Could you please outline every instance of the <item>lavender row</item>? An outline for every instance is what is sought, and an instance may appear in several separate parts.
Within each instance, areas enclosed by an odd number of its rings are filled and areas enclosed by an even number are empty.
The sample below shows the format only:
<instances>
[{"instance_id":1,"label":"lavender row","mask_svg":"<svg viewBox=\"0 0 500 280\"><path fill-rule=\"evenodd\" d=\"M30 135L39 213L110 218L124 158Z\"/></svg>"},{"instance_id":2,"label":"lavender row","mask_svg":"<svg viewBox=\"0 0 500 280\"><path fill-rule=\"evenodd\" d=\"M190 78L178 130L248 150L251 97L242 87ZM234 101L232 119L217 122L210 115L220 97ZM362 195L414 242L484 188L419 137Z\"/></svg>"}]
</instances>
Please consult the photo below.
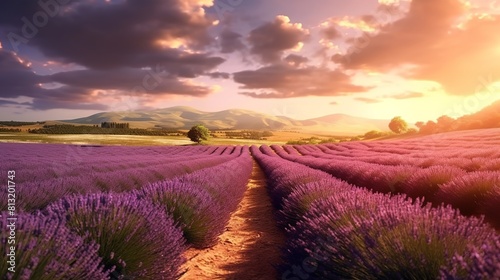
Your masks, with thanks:
<instances>
[{"instance_id":1,"label":"lavender row","mask_svg":"<svg viewBox=\"0 0 500 280\"><path fill-rule=\"evenodd\" d=\"M414 199L423 198L425 202L429 202L436 206L443 204L448 204L460 210L462 214L479 216L484 215L487 221L496 228L500 228L500 202L500 171L483 171L469 172L453 166L434 166L427 168L421 168L407 165L393 166L379 165L357 161L336 161L328 159L291 155L277 146L273 146L275 152L280 156L295 162L299 162L313 168L327 172L335 177L346 181L354 185L362 187L378 192L385 193L404 194Z\"/></svg>"},{"instance_id":2,"label":"lavender row","mask_svg":"<svg viewBox=\"0 0 500 280\"><path fill-rule=\"evenodd\" d=\"M246 146L239 157L213 167L200 170L174 179L148 184L143 188L134 192L140 199L147 199L162 207L169 213L173 215L176 222L181 225L186 240L195 247L202 248L211 246L215 244L219 235L223 232L231 214L236 208L242 198L252 171L252 159Z\"/></svg>"},{"instance_id":3,"label":"lavender row","mask_svg":"<svg viewBox=\"0 0 500 280\"><path fill-rule=\"evenodd\" d=\"M91 146L82 146L51 144L30 144L0 143L1 156L7 160L1 162L1 168L14 168L23 169L24 165L30 168L37 167L37 164L47 165L55 162L84 165L95 163L95 159L99 158L101 166L108 163L116 165L121 164L130 159L130 156L138 156L142 157L142 161L158 160L179 157L201 155L209 155L212 151L207 151L210 147L193 147L190 149L186 147L143 147ZM146 164L151 164L147 161Z\"/></svg>"},{"instance_id":4,"label":"lavender row","mask_svg":"<svg viewBox=\"0 0 500 280\"><path fill-rule=\"evenodd\" d=\"M135 156L123 159L119 162L104 163L105 158L98 156L94 156L91 158L87 158L88 163L84 164L78 162L64 161L58 162L56 161L49 165L40 163L33 165L31 170L25 170L28 168L16 169L11 169L22 175L19 182L33 181L52 180L58 178L78 177L82 174L91 174L95 177L112 172L127 172L128 170L140 172L141 168L144 173L151 169L158 170L162 170L167 165L196 161L201 159L218 158L221 154L228 158L238 156L241 152L241 147L229 147L225 148L221 147L222 150L227 150L232 152L224 152L219 154L207 155L195 155L167 158L157 158L153 159L149 156L144 156L139 154ZM161 177L161 172L159 176Z\"/></svg>"},{"instance_id":5,"label":"lavender row","mask_svg":"<svg viewBox=\"0 0 500 280\"><path fill-rule=\"evenodd\" d=\"M29 212L42 208L52 202L66 195L78 193L80 194L100 192L122 192L140 188L147 183L159 181L178 176L198 170L220 164L234 158L231 154L230 156L210 156L202 157L188 161L173 162L155 166L114 171L115 172L85 173L75 174L75 176L62 177L51 180L33 181L22 183L16 185L17 207L21 210ZM7 192L0 192L0 200L7 201ZM6 210L6 204L1 203L0 210ZM23 173L16 170L17 177L21 177Z\"/></svg>"},{"instance_id":6,"label":"lavender row","mask_svg":"<svg viewBox=\"0 0 500 280\"><path fill-rule=\"evenodd\" d=\"M7 144L0 147L6 147L10 151L17 155L15 156L4 155L6 160L0 163L0 170L14 170L24 175L19 178L19 183L35 180L48 180L60 177L77 176L83 173L96 173L113 171L132 168L141 168L183 161L187 161L207 156L213 156L221 154L230 155L229 151L236 151L232 154L237 154L241 147L210 147L203 152L197 153L200 147L193 147L193 152L178 154L171 151L180 150L176 147L159 149L157 147L152 154L150 149L139 148L133 156L134 160L130 161L131 155L128 154L130 147L111 147L115 154L103 153L99 153L100 148L86 147L80 147L68 145L37 145L23 144L19 145L13 144Z\"/></svg>"},{"instance_id":7,"label":"lavender row","mask_svg":"<svg viewBox=\"0 0 500 280\"><path fill-rule=\"evenodd\" d=\"M269 179L268 187L278 212L278 223L286 230L287 238L283 256L284 264L280 267L282 274L281 279L497 279L500 275L500 236L478 218L466 218L452 208L423 206L420 201L413 202L401 196L390 196L382 194L375 194L365 189L355 187L343 181L336 179L325 173L275 156L265 155L269 150L265 148L261 150L254 146L250 149Z\"/></svg>"},{"instance_id":8,"label":"lavender row","mask_svg":"<svg viewBox=\"0 0 500 280\"><path fill-rule=\"evenodd\" d=\"M500 142L497 128L492 130L480 130L457 132L414 138L416 139L378 141L348 142L333 144L315 145L295 146L291 149L299 149L301 154L332 158L338 160L347 160L351 159L387 165L416 165L422 167L428 167L434 165L453 165L469 171L486 170L496 171L500 169L500 152L498 148Z\"/></svg>"},{"instance_id":9,"label":"lavender row","mask_svg":"<svg viewBox=\"0 0 500 280\"><path fill-rule=\"evenodd\" d=\"M0 274L9 279L39 279L44 280L61 279L177 279L181 273L180 268L185 260L183 254L186 247L182 233L172 218L161 209L148 202L139 200L132 194L98 194L68 196L51 205L43 213L25 214L18 215L15 225L15 271L8 270L9 261L3 261L0 265ZM11 235L9 230L2 230L0 234L0 248L2 252L11 252L7 240ZM8 213L4 212L0 221L1 228L8 229L11 222L6 219Z\"/></svg>"},{"instance_id":10,"label":"lavender row","mask_svg":"<svg viewBox=\"0 0 500 280\"><path fill-rule=\"evenodd\" d=\"M232 147L220 154L239 152L239 156L229 158L225 155L213 156L225 159L224 163L172 179L146 185L142 189L129 192L119 193L114 192L68 195L49 205L40 213L18 215L19 226L16 233L19 238L17 255L18 269L16 274L8 274L15 279L177 279L183 272L181 267L185 261L183 254L187 246L206 247L214 244L243 195L252 170L252 160L246 147L236 149ZM6 252L7 233L1 235L1 250ZM0 266L0 274L7 275L7 266ZM0 221L2 227L6 226L7 221ZM60 236L55 237L55 232L59 232Z\"/></svg>"},{"instance_id":11,"label":"lavender row","mask_svg":"<svg viewBox=\"0 0 500 280\"><path fill-rule=\"evenodd\" d=\"M500 170L500 153L497 147L484 149L466 149L457 147L453 147L452 152L446 152L439 150L433 149L429 151L423 150L414 150L414 154L408 154L400 152L396 152L395 148L389 149L392 152L380 152L373 149L353 149L346 152L340 152L330 148L336 146L332 145L297 146L292 147L305 156L314 157L339 161L359 161L368 163L392 166L403 165L410 165L423 168L439 165L455 166L463 169L467 171L485 171Z\"/></svg>"},{"instance_id":12,"label":"lavender row","mask_svg":"<svg viewBox=\"0 0 500 280\"><path fill-rule=\"evenodd\" d=\"M99 245L98 254L101 259L101 264L109 273L110 279L176 279L180 273L179 269L184 262L183 253L186 248L182 232L172 217L160 207L153 205L150 201L138 199L136 195L129 193L116 194L112 193L96 193L83 195L67 196L48 206L43 213L48 217L64 221L66 226L74 233L83 238L86 243Z\"/></svg>"}]
</instances>

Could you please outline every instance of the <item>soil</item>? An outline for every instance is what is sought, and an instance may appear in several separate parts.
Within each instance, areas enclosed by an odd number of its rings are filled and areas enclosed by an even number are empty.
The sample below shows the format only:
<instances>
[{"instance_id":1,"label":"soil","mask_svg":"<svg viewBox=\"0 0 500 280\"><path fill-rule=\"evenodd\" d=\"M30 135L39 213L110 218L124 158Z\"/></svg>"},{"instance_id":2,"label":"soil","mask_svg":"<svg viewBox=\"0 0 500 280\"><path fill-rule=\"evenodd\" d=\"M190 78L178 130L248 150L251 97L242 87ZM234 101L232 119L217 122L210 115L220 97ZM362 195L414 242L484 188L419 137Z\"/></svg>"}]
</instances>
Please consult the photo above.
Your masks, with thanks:
<instances>
[{"instance_id":1,"label":"soil","mask_svg":"<svg viewBox=\"0 0 500 280\"><path fill-rule=\"evenodd\" d=\"M220 235L218 244L210 248L200 250L194 249L188 249L185 255L188 260L185 265L186 273L179 279L183 280L214 279L236 279L240 280L251 279L279 279L275 267L280 262L280 249L284 242L284 234L277 226L273 214L272 206L265 185L265 177L258 164L254 162L252 175L244 196L236 211L232 215L224 233Z\"/></svg>"}]
</instances>

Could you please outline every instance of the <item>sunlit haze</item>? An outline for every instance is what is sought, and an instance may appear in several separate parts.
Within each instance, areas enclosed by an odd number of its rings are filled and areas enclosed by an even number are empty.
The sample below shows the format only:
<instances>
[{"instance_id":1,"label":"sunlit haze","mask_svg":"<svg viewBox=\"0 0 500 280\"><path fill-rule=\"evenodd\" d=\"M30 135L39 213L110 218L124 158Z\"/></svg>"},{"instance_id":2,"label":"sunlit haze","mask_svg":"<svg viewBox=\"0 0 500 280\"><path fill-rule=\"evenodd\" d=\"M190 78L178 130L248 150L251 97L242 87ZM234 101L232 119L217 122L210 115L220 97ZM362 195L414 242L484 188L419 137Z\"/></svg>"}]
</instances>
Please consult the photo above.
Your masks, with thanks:
<instances>
[{"instance_id":1,"label":"sunlit haze","mask_svg":"<svg viewBox=\"0 0 500 280\"><path fill-rule=\"evenodd\" d=\"M411 122L433 120L443 115L457 117L477 111L497 100L500 84L500 1L420 0L318 0L313 2L294 0L176 0L154 1L120 0L85 0L81 1L39 1L3 1L0 6L0 120L57 120L84 117L97 112L143 110L176 106L189 106L208 112L237 108L300 119L305 119L339 113L375 119L389 119L398 115Z\"/></svg>"}]
</instances>

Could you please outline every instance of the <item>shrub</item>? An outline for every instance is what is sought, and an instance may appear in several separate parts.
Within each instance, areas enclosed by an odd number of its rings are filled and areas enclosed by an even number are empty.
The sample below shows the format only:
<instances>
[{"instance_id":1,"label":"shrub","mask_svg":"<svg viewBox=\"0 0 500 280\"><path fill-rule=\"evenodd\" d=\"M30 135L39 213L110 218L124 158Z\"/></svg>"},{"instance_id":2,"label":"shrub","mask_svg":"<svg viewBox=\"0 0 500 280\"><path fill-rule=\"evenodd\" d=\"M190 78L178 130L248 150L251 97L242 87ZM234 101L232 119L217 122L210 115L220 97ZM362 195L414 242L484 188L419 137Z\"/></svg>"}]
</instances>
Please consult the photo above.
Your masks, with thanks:
<instances>
[{"instance_id":1,"label":"shrub","mask_svg":"<svg viewBox=\"0 0 500 280\"><path fill-rule=\"evenodd\" d=\"M8 226L11 222L7 220L8 212L3 212L0 219L0 250L3 255L0 265L0 275L4 275L5 279L34 279L41 280L64 279L109 279L107 271L103 270L98 252L99 246L93 242L85 243L81 237L71 232L59 218L43 216L39 213L33 215L25 214L18 215L15 227L15 251L16 265L14 273L8 271L8 259L4 258L10 250L11 245L7 243L10 232Z\"/></svg>"},{"instance_id":2,"label":"shrub","mask_svg":"<svg viewBox=\"0 0 500 280\"><path fill-rule=\"evenodd\" d=\"M234 211L241 200L247 187L248 181L251 175L253 164L249 156L245 156L210 168L199 170L193 173L182 176L177 178L178 181L184 182L205 190L209 193L213 200L218 203L223 211L218 215L223 215L227 217L226 220L230 219L230 213Z\"/></svg>"},{"instance_id":3,"label":"shrub","mask_svg":"<svg viewBox=\"0 0 500 280\"><path fill-rule=\"evenodd\" d=\"M500 210L500 187L498 184L492 191L492 192L485 200L484 207L482 212L485 216L486 221L488 222L498 230L500 230L500 214L499 216Z\"/></svg>"},{"instance_id":4,"label":"shrub","mask_svg":"<svg viewBox=\"0 0 500 280\"><path fill-rule=\"evenodd\" d=\"M48 206L45 213L66 219L67 226L90 242L94 241L100 245L99 254L103 259L104 265L108 268L115 268L114 277L122 278L149 279L175 279L179 273L179 269L184 260L182 256L184 249L184 242L181 231L175 226L172 218L166 215L162 208L154 207L151 202L137 200L132 194L109 194L98 193L66 197Z\"/></svg>"},{"instance_id":5,"label":"shrub","mask_svg":"<svg viewBox=\"0 0 500 280\"><path fill-rule=\"evenodd\" d=\"M331 180L324 179L322 180L296 186L292 192L287 198L283 200L283 209L279 211L278 219L278 223L281 227L286 228L290 226L294 226L296 222L300 221L305 214L310 210L311 204L321 199L325 199L342 191L353 191L353 187L343 181L331 179Z\"/></svg>"},{"instance_id":6,"label":"shrub","mask_svg":"<svg viewBox=\"0 0 500 280\"><path fill-rule=\"evenodd\" d=\"M404 165L399 165L397 166L380 166L371 173L374 177L367 178L363 186L365 186L374 191L382 193L394 193L396 194L401 193L402 185L407 181L409 177L415 173L419 169L412 166Z\"/></svg>"},{"instance_id":7,"label":"shrub","mask_svg":"<svg viewBox=\"0 0 500 280\"><path fill-rule=\"evenodd\" d=\"M147 200L163 208L165 212L172 216L177 224L181 227L184 236L188 242L199 248L208 247L216 243L218 235L222 233L224 229L225 223L224 217L217 215L221 212L219 206L205 189L196 187L190 183L173 180L149 184L135 194L141 199Z\"/></svg>"},{"instance_id":8,"label":"shrub","mask_svg":"<svg viewBox=\"0 0 500 280\"><path fill-rule=\"evenodd\" d=\"M419 170L409 177L407 181L402 184L402 192L412 198L423 197L428 202L432 202L434 199L434 195L439 191L440 185L444 184L458 177L464 176L466 172L460 168L448 166L433 166L428 168Z\"/></svg>"},{"instance_id":9,"label":"shrub","mask_svg":"<svg viewBox=\"0 0 500 280\"><path fill-rule=\"evenodd\" d=\"M441 270L441 279L479 279L483 280L494 279L500 279L500 238L496 237L486 241L480 246L469 246L464 254L456 254Z\"/></svg>"},{"instance_id":10,"label":"shrub","mask_svg":"<svg viewBox=\"0 0 500 280\"><path fill-rule=\"evenodd\" d=\"M315 202L302 221L298 222L296 227L289 229L290 239L287 244L288 249L285 253L286 269L308 259L312 279L436 279L439 275L441 267L449 263L452 255L465 254L468 245L481 246L485 240L496 237L496 233L491 228L484 226L481 219L465 218L450 208L437 208L423 207L419 204L411 204L400 197L391 198L365 192L364 196L346 192Z\"/></svg>"},{"instance_id":11,"label":"shrub","mask_svg":"<svg viewBox=\"0 0 500 280\"><path fill-rule=\"evenodd\" d=\"M494 190L500 188L500 172L480 172L473 172L461 177L456 178L446 184L442 185L439 191L436 195L435 199L437 203L443 203L450 204L454 207L460 209L461 213L465 215L474 215L485 214L487 201L496 195Z\"/></svg>"},{"instance_id":12,"label":"shrub","mask_svg":"<svg viewBox=\"0 0 500 280\"><path fill-rule=\"evenodd\" d=\"M331 176L323 172L316 170L299 168L301 165L291 163L288 167L280 170L276 170L267 176L270 184L272 186L269 190L271 196L271 200L276 209L281 209L283 206L283 199L285 199L299 186L325 179L330 179ZM281 159L277 160L281 162Z\"/></svg>"}]
</instances>

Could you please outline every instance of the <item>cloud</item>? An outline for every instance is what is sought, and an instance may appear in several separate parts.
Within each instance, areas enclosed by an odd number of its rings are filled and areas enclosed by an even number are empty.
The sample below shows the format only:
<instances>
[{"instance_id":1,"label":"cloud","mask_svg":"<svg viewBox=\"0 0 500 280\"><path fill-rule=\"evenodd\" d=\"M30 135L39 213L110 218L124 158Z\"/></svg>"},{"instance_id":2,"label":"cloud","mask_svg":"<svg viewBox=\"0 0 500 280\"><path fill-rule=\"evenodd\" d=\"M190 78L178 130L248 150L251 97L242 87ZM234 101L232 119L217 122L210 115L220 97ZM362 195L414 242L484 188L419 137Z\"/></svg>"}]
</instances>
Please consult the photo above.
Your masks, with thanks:
<instances>
[{"instance_id":1,"label":"cloud","mask_svg":"<svg viewBox=\"0 0 500 280\"><path fill-rule=\"evenodd\" d=\"M369 104L373 104L382 102L381 100L377 99L361 97L356 97L358 98L354 98L355 100Z\"/></svg>"},{"instance_id":2,"label":"cloud","mask_svg":"<svg viewBox=\"0 0 500 280\"><path fill-rule=\"evenodd\" d=\"M42 110L57 108L78 109L107 109L106 100L122 96L135 95L145 101L153 96L185 95L197 97L205 96L213 92L215 88L196 83L192 79L202 76L230 79L230 74L213 71L226 60L205 51L216 42L208 32L214 21L205 15L204 7L213 6L213 0L156 0L96 1L90 0L70 1L65 5L46 5L57 1L20 1L0 1L0 34L9 34L2 38L0 54L0 98L13 98L24 96L33 98L32 108ZM44 76L37 75L28 62L23 61L15 52L7 51L21 47L22 54L31 54L36 49L36 60L46 59L46 63L39 63L48 71L66 71ZM73 67L64 69L68 64L83 70L77 70ZM26 44L31 48L23 49Z\"/></svg>"},{"instance_id":3,"label":"cloud","mask_svg":"<svg viewBox=\"0 0 500 280\"><path fill-rule=\"evenodd\" d=\"M301 46L305 40L307 40L309 35L309 31L303 28L300 23L291 23L290 19L286 16L281 15L276 17L273 22L266 23L252 30L247 38L250 45L250 53L254 55L260 62L268 64L280 61L284 51L293 49Z\"/></svg>"},{"instance_id":4,"label":"cloud","mask_svg":"<svg viewBox=\"0 0 500 280\"><path fill-rule=\"evenodd\" d=\"M76 87L64 86L56 89L44 90L43 95L37 97L32 101L31 108L35 110L63 109L86 110L106 110L110 108L100 100L99 96L95 96L91 90Z\"/></svg>"},{"instance_id":5,"label":"cloud","mask_svg":"<svg viewBox=\"0 0 500 280\"><path fill-rule=\"evenodd\" d=\"M142 94L153 94L157 95L168 94L172 94L198 96L205 96L211 92L210 88L193 85L185 82L181 79L174 77L163 71L161 67L157 67L149 70L131 69L133 68L123 69L117 69L112 71L98 70L81 70L62 72L57 73L47 77L48 80L74 87L105 90L119 90L124 91L124 94L138 92Z\"/></svg>"},{"instance_id":6,"label":"cloud","mask_svg":"<svg viewBox=\"0 0 500 280\"><path fill-rule=\"evenodd\" d=\"M19 102L7 100L4 100L0 99L0 106L10 107L14 107L29 106L32 104L28 102Z\"/></svg>"},{"instance_id":7,"label":"cloud","mask_svg":"<svg viewBox=\"0 0 500 280\"><path fill-rule=\"evenodd\" d=\"M284 58L284 61L293 66L300 66L308 62L309 60L308 58L303 56L294 54L291 54Z\"/></svg>"},{"instance_id":8,"label":"cloud","mask_svg":"<svg viewBox=\"0 0 500 280\"><path fill-rule=\"evenodd\" d=\"M405 72L403 76L409 79L434 81L440 83L447 93L454 95L469 95L474 94L479 85L480 77L492 76L500 78L500 64L497 63L500 58L500 32L500 16L492 15L485 17L471 15L462 1L455 0L432 1L428 0L413 0L410 5L408 13L402 18L384 25L373 35L365 34L357 40L352 42L350 51L345 55L338 54L333 56L332 60L340 65L345 69L361 69L382 72L409 66L411 70Z\"/></svg>"},{"instance_id":9,"label":"cloud","mask_svg":"<svg viewBox=\"0 0 500 280\"><path fill-rule=\"evenodd\" d=\"M26 36L25 22L20 19L24 17L33 24L33 14L45 11L37 3L46 1L3 1L0 5L0 29L6 33L12 32L28 40L27 44L37 48L49 59L66 63L74 63L93 69L111 69L127 67L151 67L159 63L176 75L183 75L186 67L176 72L177 67L188 64L189 75L199 74L222 63L223 59L199 52L194 54L186 50L201 50L215 41L207 32L213 22L204 15L203 5L211 6L213 1L149 0L133 0L106 3L86 0L71 2L65 6L57 7L60 11L47 19L47 24L38 28L34 25L34 36ZM4 42L4 47L11 45L9 42Z\"/></svg>"},{"instance_id":10,"label":"cloud","mask_svg":"<svg viewBox=\"0 0 500 280\"><path fill-rule=\"evenodd\" d=\"M320 24L320 32L323 38L327 40L332 40L337 39L342 37L342 36L341 32L337 29L337 24L331 19L329 19Z\"/></svg>"},{"instance_id":11,"label":"cloud","mask_svg":"<svg viewBox=\"0 0 500 280\"><path fill-rule=\"evenodd\" d=\"M38 75L29 67L29 63L25 62L14 53L0 48L0 98L16 98L21 96L35 98L30 105L32 109L43 110L58 108L75 109L90 109L103 110L108 108L105 102L102 102L101 97L111 95L118 96L135 95L145 98L150 96L187 95L197 97L205 96L213 92L215 88L197 84L188 79L176 77L163 70L160 66L148 70L131 68L124 68L112 70L94 70L90 69L61 72L44 76ZM215 72L206 74L213 77L229 78L229 74ZM55 84L60 86L56 88L44 88L41 84ZM21 105L29 105L25 103Z\"/></svg>"},{"instance_id":12,"label":"cloud","mask_svg":"<svg viewBox=\"0 0 500 280\"><path fill-rule=\"evenodd\" d=\"M219 40L220 42L220 47L221 53L231 53L236 51L240 51L246 49L246 47L242 40L243 36L242 35L227 28L226 28L221 32Z\"/></svg>"},{"instance_id":13,"label":"cloud","mask_svg":"<svg viewBox=\"0 0 500 280\"><path fill-rule=\"evenodd\" d=\"M365 15L363 16L347 16L329 19L330 23L330 28L334 27L341 28L345 28L352 29L364 32L374 32L377 28L378 22L375 16L369 15Z\"/></svg>"},{"instance_id":14,"label":"cloud","mask_svg":"<svg viewBox=\"0 0 500 280\"><path fill-rule=\"evenodd\" d=\"M309 96L337 96L348 95L352 93L368 91L368 88L352 84L351 77L341 71L333 70L311 66L297 67L284 63L280 63L253 70L242 71L233 74L233 78L236 83L242 84L240 94L256 98L287 98Z\"/></svg>"},{"instance_id":15,"label":"cloud","mask_svg":"<svg viewBox=\"0 0 500 280\"><path fill-rule=\"evenodd\" d=\"M210 72L212 73L203 74L210 77L214 79L229 79L231 76L231 74L223 72Z\"/></svg>"},{"instance_id":16,"label":"cloud","mask_svg":"<svg viewBox=\"0 0 500 280\"><path fill-rule=\"evenodd\" d=\"M40 87L37 85L44 79L37 75L30 69L29 64L24 61L14 53L0 48L0 98L15 98L22 95L23 96L33 97L38 95L41 91Z\"/></svg>"},{"instance_id":17,"label":"cloud","mask_svg":"<svg viewBox=\"0 0 500 280\"><path fill-rule=\"evenodd\" d=\"M398 94L390 96L387 96L391 98L400 100L405 99L418 98L426 96L422 93L418 92L409 92L411 93L406 93Z\"/></svg>"}]
</instances>

